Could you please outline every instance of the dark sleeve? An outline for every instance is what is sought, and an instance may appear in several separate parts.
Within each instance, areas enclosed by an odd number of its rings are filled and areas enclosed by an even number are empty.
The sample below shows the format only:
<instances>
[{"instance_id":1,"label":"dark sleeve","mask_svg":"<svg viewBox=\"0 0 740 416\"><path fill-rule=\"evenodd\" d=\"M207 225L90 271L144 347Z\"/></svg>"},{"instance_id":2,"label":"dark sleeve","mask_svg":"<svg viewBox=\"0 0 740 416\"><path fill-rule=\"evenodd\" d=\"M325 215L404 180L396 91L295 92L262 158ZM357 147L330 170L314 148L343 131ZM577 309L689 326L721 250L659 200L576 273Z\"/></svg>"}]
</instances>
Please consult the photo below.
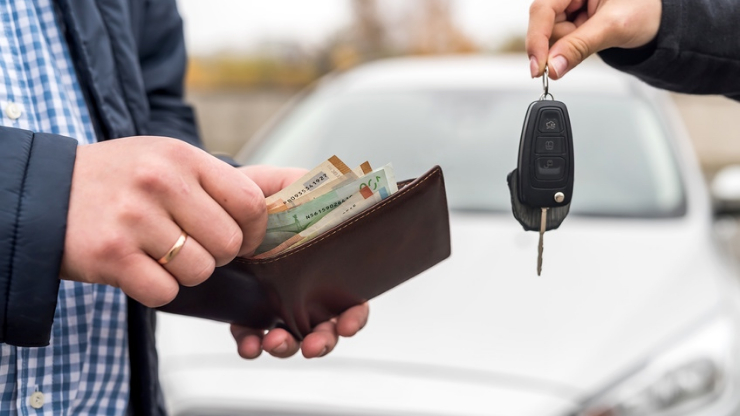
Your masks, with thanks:
<instances>
[{"instance_id":1,"label":"dark sleeve","mask_svg":"<svg viewBox=\"0 0 740 416\"><path fill-rule=\"evenodd\" d=\"M183 31L183 23L177 9L175 0L147 0L142 15L143 21L140 25L143 31L140 35L139 48L139 58L144 84L150 107L150 118L146 128L147 134L178 138L203 148L197 129L193 109L183 99L183 86L187 60Z\"/></svg>"},{"instance_id":2,"label":"dark sleeve","mask_svg":"<svg viewBox=\"0 0 740 416\"><path fill-rule=\"evenodd\" d=\"M150 117L147 127L147 134L178 138L199 147L204 148L199 136L194 112L191 106L184 101L184 78L187 65L187 58L183 30L183 23L174 0L145 1L143 30L139 47L139 58L146 91L150 107ZM237 165L230 157L216 156L233 166Z\"/></svg>"},{"instance_id":3,"label":"dark sleeve","mask_svg":"<svg viewBox=\"0 0 740 416\"><path fill-rule=\"evenodd\" d=\"M65 137L4 127L0 128L0 221L0 341L11 345L35 347L48 345L50 338L59 285L59 276L65 237L70 190L77 145L76 140Z\"/></svg>"},{"instance_id":4,"label":"dark sleeve","mask_svg":"<svg viewBox=\"0 0 740 416\"><path fill-rule=\"evenodd\" d=\"M740 35L737 28L740 21L740 1L732 0L663 0L661 23L658 35L652 43L642 48L634 49L624 49L614 48L603 51L599 54L605 62L615 68L631 74L656 87L678 92L694 94L721 94L740 101Z\"/></svg>"}]
</instances>

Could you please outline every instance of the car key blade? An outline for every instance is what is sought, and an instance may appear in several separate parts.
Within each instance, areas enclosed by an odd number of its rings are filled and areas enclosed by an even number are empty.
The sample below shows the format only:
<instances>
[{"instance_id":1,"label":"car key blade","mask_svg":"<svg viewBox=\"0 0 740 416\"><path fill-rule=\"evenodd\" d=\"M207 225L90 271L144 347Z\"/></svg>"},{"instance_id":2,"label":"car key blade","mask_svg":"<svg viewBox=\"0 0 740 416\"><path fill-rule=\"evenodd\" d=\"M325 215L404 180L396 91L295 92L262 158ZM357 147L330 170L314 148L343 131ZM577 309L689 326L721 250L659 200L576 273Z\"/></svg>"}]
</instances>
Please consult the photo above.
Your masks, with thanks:
<instances>
[{"instance_id":1,"label":"car key blade","mask_svg":"<svg viewBox=\"0 0 740 416\"><path fill-rule=\"evenodd\" d=\"M548 208L544 207L541 210L541 221L539 234L538 253L537 268L537 272L538 276L541 276L543 260L544 242L544 234L546 230L547 226L547 214Z\"/></svg>"}]
</instances>

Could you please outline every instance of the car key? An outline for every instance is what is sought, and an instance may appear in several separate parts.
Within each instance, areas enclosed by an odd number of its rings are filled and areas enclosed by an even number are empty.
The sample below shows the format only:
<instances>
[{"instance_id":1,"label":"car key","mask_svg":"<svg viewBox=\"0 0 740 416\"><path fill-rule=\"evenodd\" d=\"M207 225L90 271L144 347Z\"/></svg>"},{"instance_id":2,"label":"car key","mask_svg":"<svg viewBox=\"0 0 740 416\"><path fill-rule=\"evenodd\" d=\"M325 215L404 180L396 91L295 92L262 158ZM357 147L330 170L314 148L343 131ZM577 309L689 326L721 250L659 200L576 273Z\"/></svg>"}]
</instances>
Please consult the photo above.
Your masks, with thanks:
<instances>
[{"instance_id":1,"label":"car key","mask_svg":"<svg viewBox=\"0 0 740 416\"><path fill-rule=\"evenodd\" d=\"M564 103L555 100L549 92L548 70L546 66L543 78L543 93L538 101L531 103L526 114L521 135L517 169L509 175L509 185L512 195L512 207L515 216L526 230L539 231L537 271L541 276L544 236L544 232L558 228L568 214L573 191L574 168L572 134L568 111Z\"/></svg>"},{"instance_id":2,"label":"car key","mask_svg":"<svg viewBox=\"0 0 740 416\"><path fill-rule=\"evenodd\" d=\"M538 276L541 276L543 258L544 244L544 234L546 230L547 222L547 212L549 208L543 207L541 210L540 231L539 232L538 248L537 271Z\"/></svg>"}]
</instances>

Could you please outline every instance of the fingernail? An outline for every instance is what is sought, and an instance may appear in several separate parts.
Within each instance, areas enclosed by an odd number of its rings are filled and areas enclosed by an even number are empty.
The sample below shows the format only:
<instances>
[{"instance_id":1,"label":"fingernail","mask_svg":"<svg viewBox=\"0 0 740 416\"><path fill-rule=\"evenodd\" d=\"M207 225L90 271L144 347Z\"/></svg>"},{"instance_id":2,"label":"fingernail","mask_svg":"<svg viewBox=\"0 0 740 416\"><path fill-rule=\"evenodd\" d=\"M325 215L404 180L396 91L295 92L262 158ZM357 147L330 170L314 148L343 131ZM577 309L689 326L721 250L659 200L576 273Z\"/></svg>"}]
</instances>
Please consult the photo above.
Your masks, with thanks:
<instances>
[{"instance_id":1,"label":"fingernail","mask_svg":"<svg viewBox=\"0 0 740 416\"><path fill-rule=\"evenodd\" d=\"M536 78L539 68L536 57L531 55L530 60L530 69L532 78Z\"/></svg>"},{"instance_id":2,"label":"fingernail","mask_svg":"<svg viewBox=\"0 0 740 416\"><path fill-rule=\"evenodd\" d=\"M565 57L559 55L549 60L549 64L550 68L554 71L558 78L562 77L567 73L567 69L568 63Z\"/></svg>"},{"instance_id":3,"label":"fingernail","mask_svg":"<svg viewBox=\"0 0 740 416\"><path fill-rule=\"evenodd\" d=\"M319 357L322 357L326 355L327 353L328 355L328 347L324 347L319 355Z\"/></svg>"},{"instance_id":4,"label":"fingernail","mask_svg":"<svg viewBox=\"0 0 740 416\"><path fill-rule=\"evenodd\" d=\"M285 342L282 343L272 351L275 353L279 353L278 354L286 352L288 348L287 342L283 341Z\"/></svg>"}]
</instances>

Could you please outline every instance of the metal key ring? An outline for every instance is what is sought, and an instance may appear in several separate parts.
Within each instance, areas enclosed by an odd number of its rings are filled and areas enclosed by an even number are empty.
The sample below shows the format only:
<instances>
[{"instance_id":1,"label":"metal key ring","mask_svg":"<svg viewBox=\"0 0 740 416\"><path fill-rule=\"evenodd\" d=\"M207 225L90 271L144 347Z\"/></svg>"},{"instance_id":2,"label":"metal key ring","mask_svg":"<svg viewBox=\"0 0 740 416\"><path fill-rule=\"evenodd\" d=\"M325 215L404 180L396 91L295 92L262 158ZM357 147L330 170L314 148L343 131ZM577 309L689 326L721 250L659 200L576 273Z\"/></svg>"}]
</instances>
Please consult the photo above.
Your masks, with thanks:
<instances>
[{"instance_id":1,"label":"metal key ring","mask_svg":"<svg viewBox=\"0 0 740 416\"><path fill-rule=\"evenodd\" d=\"M543 84L543 93L540 97L539 100L543 100L547 98L549 96L551 100L555 101L553 95L549 93L549 69L547 64L546 64L542 82Z\"/></svg>"}]
</instances>

